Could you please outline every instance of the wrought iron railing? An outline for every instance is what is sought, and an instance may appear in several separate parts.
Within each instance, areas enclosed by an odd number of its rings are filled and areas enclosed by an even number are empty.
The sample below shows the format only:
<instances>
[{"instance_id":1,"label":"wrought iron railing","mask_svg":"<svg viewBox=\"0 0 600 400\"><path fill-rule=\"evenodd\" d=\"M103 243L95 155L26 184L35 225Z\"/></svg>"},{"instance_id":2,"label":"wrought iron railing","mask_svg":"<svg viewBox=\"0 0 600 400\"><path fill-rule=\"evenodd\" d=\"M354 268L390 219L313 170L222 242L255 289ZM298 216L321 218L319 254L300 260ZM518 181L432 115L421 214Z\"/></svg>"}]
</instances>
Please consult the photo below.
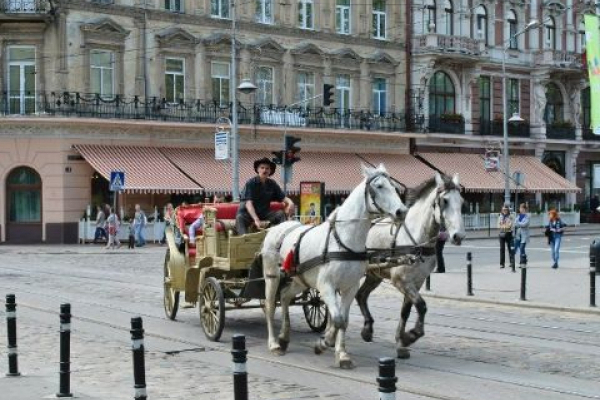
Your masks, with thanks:
<instances>
[{"instance_id":1,"label":"wrought iron railing","mask_svg":"<svg viewBox=\"0 0 600 400\"><path fill-rule=\"evenodd\" d=\"M480 121L479 130L479 134L483 136L503 136L503 125L502 121ZM510 122L507 124L508 132L507 132L509 137L530 137L530 127L529 123L522 121L524 122Z\"/></svg>"},{"instance_id":2,"label":"wrought iron railing","mask_svg":"<svg viewBox=\"0 0 600 400\"><path fill-rule=\"evenodd\" d=\"M575 127L555 127L550 125L546 125L546 139L554 139L575 140L576 138L576 131Z\"/></svg>"},{"instance_id":3,"label":"wrought iron railing","mask_svg":"<svg viewBox=\"0 0 600 400\"><path fill-rule=\"evenodd\" d=\"M600 141L600 135L596 135L594 134L592 129L588 127L584 127L583 129L582 127L582 136L583 140L598 141Z\"/></svg>"},{"instance_id":4,"label":"wrought iron railing","mask_svg":"<svg viewBox=\"0 0 600 400\"><path fill-rule=\"evenodd\" d=\"M102 96L98 94L85 94L73 92L58 93L54 92L33 94L29 93L13 93L3 92L0 102L0 115L40 115L70 117L106 118L186 122L199 122L212 123L221 117L231 117L231 104L220 104L215 101L202 101L198 100L170 102L157 97L145 99L139 96ZM367 110L340 109L318 107L312 108L265 105L250 105L240 103L238 107L238 122L244 124L334 129L371 130L376 131L406 131L407 121L414 126L414 122L423 118L407 117L404 113L390 112L378 113Z\"/></svg>"},{"instance_id":5,"label":"wrought iron railing","mask_svg":"<svg viewBox=\"0 0 600 400\"><path fill-rule=\"evenodd\" d=\"M43 14L47 12L50 8L47 0L0 0L0 13L13 14Z\"/></svg>"},{"instance_id":6,"label":"wrought iron railing","mask_svg":"<svg viewBox=\"0 0 600 400\"><path fill-rule=\"evenodd\" d=\"M438 133L465 134L465 124L464 119L456 120L443 119L438 116L430 115L428 123L428 128L429 132Z\"/></svg>"}]
</instances>

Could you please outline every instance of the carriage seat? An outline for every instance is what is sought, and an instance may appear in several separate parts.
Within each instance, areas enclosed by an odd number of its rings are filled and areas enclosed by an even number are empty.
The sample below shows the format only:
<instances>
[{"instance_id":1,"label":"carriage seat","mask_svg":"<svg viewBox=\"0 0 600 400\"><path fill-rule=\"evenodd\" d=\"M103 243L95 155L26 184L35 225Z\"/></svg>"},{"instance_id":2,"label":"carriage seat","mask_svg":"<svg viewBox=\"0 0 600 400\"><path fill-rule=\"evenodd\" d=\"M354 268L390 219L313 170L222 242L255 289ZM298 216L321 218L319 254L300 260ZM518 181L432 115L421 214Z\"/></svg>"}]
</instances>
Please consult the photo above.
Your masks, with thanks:
<instances>
[{"instance_id":1,"label":"carriage seat","mask_svg":"<svg viewBox=\"0 0 600 400\"><path fill-rule=\"evenodd\" d=\"M216 217L215 226L217 232L230 232L236 233L236 215L239 208L239 203L218 203L220 204L206 205L212 208L216 209ZM284 204L280 202L271 202L270 207L271 212L272 211L284 210ZM260 225L265 228L268 226L268 221L265 221Z\"/></svg>"}]
</instances>

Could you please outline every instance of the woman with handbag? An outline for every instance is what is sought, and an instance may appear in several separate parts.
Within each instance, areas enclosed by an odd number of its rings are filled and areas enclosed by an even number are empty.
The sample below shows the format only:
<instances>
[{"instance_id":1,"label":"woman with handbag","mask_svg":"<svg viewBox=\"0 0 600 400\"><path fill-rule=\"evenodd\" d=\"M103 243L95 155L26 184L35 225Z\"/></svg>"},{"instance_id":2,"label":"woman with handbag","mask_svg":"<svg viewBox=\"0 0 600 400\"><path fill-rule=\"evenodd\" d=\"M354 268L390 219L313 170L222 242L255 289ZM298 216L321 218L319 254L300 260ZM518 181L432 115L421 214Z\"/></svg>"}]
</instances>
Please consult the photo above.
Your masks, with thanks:
<instances>
[{"instance_id":1,"label":"woman with handbag","mask_svg":"<svg viewBox=\"0 0 600 400\"><path fill-rule=\"evenodd\" d=\"M549 243L551 250L551 254L553 263L552 268L557 270L559 259L559 252L563 234L566 226L566 224L561 220L557 211L553 209L548 212L549 218L549 223L546 227L547 230L549 230Z\"/></svg>"},{"instance_id":2,"label":"woman with handbag","mask_svg":"<svg viewBox=\"0 0 600 400\"><path fill-rule=\"evenodd\" d=\"M529 241L530 235L529 224L530 226L530 217L528 213L528 208L526 203L522 203L519 208L519 213L516 218L514 222L515 229L516 227L515 234L514 251L516 256L517 251L521 252L520 253L520 264L527 264L527 256L525 250L526 245Z\"/></svg>"},{"instance_id":3,"label":"woman with handbag","mask_svg":"<svg viewBox=\"0 0 600 400\"><path fill-rule=\"evenodd\" d=\"M498 221L500 248L500 268L505 268L505 247L508 252L509 256L510 265L513 271L515 271L514 252L512 247L514 242L512 231L513 227L513 219L510 213L508 206L504 205L499 216Z\"/></svg>"}]
</instances>

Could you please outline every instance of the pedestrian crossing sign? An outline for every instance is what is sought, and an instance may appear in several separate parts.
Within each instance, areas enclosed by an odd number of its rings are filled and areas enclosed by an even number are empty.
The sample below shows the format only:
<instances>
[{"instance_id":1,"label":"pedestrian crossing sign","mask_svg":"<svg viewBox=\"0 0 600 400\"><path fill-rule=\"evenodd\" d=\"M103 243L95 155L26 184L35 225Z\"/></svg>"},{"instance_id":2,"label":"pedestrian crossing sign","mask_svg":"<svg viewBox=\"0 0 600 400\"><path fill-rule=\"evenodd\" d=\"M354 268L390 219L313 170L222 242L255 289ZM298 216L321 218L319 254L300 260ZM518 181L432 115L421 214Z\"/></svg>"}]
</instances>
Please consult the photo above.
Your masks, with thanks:
<instances>
[{"instance_id":1,"label":"pedestrian crossing sign","mask_svg":"<svg viewBox=\"0 0 600 400\"><path fill-rule=\"evenodd\" d=\"M125 188L124 182L125 182L124 178L125 176L123 171L111 171L110 180L110 191L121 191Z\"/></svg>"}]
</instances>

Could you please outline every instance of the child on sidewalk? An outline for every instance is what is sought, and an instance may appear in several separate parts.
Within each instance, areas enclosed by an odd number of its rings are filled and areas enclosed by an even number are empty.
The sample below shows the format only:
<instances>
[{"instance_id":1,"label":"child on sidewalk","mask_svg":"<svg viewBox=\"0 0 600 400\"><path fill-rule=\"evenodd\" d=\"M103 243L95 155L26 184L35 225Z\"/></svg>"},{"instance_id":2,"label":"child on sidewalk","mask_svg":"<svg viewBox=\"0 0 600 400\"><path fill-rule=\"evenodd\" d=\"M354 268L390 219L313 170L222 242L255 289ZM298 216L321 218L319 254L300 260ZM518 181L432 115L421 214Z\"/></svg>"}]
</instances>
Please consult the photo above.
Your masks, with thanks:
<instances>
[{"instance_id":1,"label":"child on sidewalk","mask_svg":"<svg viewBox=\"0 0 600 400\"><path fill-rule=\"evenodd\" d=\"M129 225L128 236L128 249L134 249L135 247L135 227L133 223L133 221L131 221Z\"/></svg>"},{"instance_id":2,"label":"child on sidewalk","mask_svg":"<svg viewBox=\"0 0 600 400\"><path fill-rule=\"evenodd\" d=\"M106 221L108 232L108 241L105 249L114 249L115 247L120 248L121 244L117 236L119 225L119 221L118 217L114 211L113 207L109 207L109 215Z\"/></svg>"}]
</instances>

